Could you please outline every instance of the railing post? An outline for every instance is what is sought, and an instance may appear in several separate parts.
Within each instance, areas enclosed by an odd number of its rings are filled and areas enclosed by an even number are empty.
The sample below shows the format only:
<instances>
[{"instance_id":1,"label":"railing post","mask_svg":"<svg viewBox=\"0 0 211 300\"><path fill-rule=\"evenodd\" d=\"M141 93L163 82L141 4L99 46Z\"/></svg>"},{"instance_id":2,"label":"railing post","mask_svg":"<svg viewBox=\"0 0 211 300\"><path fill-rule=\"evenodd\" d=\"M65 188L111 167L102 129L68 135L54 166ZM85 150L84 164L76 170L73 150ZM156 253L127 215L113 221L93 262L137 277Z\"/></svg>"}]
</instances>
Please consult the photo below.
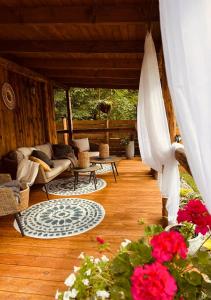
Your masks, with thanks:
<instances>
[{"instance_id":1,"label":"railing post","mask_svg":"<svg viewBox=\"0 0 211 300\"><path fill-rule=\"evenodd\" d=\"M62 117L63 130L67 130L68 129L67 122L67 118L66 117ZM67 144L68 146L68 135L69 134L65 133L64 132L63 137L64 144Z\"/></svg>"},{"instance_id":2,"label":"railing post","mask_svg":"<svg viewBox=\"0 0 211 300\"><path fill-rule=\"evenodd\" d=\"M106 143L109 144L109 138L110 140L109 132L108 130L106 133ZM109 129L109 119L107 119L106 122L106 129Z\"/></svg>"}]
</instances>

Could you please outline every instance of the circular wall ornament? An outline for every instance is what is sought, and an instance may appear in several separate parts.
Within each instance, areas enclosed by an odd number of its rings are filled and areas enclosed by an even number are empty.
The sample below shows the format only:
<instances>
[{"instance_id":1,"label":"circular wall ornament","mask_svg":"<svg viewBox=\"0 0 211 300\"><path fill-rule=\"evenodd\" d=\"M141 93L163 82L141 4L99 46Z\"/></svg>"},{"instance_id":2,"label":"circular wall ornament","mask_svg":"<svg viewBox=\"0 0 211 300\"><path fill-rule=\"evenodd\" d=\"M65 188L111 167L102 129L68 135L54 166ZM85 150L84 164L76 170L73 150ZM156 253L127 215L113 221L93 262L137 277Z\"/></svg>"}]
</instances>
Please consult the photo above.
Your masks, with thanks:
<instances>
[{"instance_id":1,"label":"circular wall ornament","mask_svg":"<svg viewBox=\"0 0 211 300\"><path fill-rule=\"evenodd\" d=\"M11 85L9 83L5 82L2 87L2 94L3 100L8 109L13 110L15 108L16 104L15 94L13 89Z\"/></svg>"}]
</instances>

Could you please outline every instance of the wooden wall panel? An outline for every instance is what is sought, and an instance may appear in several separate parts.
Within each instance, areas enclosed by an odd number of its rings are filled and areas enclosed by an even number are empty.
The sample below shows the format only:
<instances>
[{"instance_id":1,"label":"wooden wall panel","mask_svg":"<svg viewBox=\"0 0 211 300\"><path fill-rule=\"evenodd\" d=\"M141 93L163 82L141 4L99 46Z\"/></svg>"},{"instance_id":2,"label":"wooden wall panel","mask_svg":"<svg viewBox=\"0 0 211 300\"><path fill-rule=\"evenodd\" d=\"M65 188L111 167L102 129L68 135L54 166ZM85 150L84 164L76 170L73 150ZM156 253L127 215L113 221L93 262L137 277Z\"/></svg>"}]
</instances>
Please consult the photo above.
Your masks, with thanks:
<instances>
[{"instance_id":1,"label":"wooden wall panel","mask_svg":"<svg viewBox=\"0 0 211 300\"><path fill-rule=\"evenodd\" d=\"M52 88L51 84L36 81L27 77L5 69L4 67L0 67L0 157L10 151L22 146L31 146L41 144L48 141L52 142L56 142L56 131L54 121L54 108ZM12 86L16 96L16 108L11 111L5 105L2 98L1 89L3 82L9 82Z\"/></svg>"}]
</instances>

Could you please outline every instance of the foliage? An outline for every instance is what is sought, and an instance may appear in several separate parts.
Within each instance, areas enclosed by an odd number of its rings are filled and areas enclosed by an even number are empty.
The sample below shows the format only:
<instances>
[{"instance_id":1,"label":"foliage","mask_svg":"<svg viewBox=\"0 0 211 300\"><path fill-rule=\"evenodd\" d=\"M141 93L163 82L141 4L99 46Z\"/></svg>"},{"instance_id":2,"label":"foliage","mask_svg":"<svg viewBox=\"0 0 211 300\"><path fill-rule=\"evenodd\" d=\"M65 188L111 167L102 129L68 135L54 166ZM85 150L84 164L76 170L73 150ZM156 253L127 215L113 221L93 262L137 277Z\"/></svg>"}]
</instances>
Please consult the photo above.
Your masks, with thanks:
<instances>
[{"instance_id":1,"label":"foliage","mask_svg":"<svg viewBox=\"0 0 211 300\"><path fill-rule=\"evenodd\" d=\"M182 222L186 228L187 226L187 232L191 232L194 228L194 230L196 234L200 233L204 235L211 230L211 216L208 211L204 204L198 199L191 199L184 207L179 209L177 219L180 225Z\"/></svg>"},{"instance_id":2,"label":"foliage","mask_svg":"<svg viewBox=\"0 0 211 300\"><path fill-rule=\"evenodd\" d=\"M129 120L136 119L136 109L138 94L138 92L133 90L114 90L102 89L72 88L70 90L70 94L72 106L73 119L83 120L100 119L106 119L108 115L99 111L99 107L98 106L100 102L108 102L112 104L112 108L109 114L109 119L114 120ZM56 90L54 98L55 98L55 106L56 118L57 120L62 117L67 115L66 108L65 92L62 90Z\"/></svg>"},{"instance_id":3,"label":"foliage","mask_svg":"<svg viewBox=\"0 0 211 300\"><path fill-rule=\"evenodd\" d=\"M149 300L147 299L155 300L159 299L164 300L201 299L202 295L211 300L211 282L206 280L211 278L211 258L209 254L200 250L192 256L187 255L187 247L184 238L180 233L172 232L163 232L160 226L154 225L146 227L146 236L138 241L133 241L125 240L121 245L119 250L113 259L109 259L104 255L100 258L95 258L91 256L87 256L82 253L80 257L82 261L80 268L74 266L74 272L66 279L65 284L69 287L65 293L57 292L56 299L62 299L66 300L73 299L101 300L106 299L119 300L123 299L128 300Z\"/></svg>"},{"instance_id":4,"label":"foliage","mask_svg":"<svg viewBox=\"0 0 211 300\"><path fill-rule=\"evenodd\" d=\"M199 191L195 182L192 176L186 172L180 172L180 174L181 178L185 180L190 187L191 187L194 192L199 194Z\"/></svg>"}]
</instances>

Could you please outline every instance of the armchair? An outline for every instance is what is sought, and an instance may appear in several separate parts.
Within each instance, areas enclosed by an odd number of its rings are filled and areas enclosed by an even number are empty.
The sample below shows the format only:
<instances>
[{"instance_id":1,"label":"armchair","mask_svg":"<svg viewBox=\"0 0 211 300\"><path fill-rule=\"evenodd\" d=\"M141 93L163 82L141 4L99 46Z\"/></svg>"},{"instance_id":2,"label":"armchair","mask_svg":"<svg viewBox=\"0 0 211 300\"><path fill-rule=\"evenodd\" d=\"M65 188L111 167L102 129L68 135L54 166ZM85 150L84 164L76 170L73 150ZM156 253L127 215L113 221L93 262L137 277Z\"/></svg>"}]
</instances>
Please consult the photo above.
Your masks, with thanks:
<instances>
[{"instance_id":1,"label":"armchair","mask_svg":"<svg viewBox=\"0 0 211 300\"><path fill-rule=\"evenodd\" d=\"M24 233L23 228L21 222L21 215L20 211L22 210L21 201L19 204L17 201L11 188L7 187L1 187L0 190L0 216L4 216L12 214L14 214L15 218L19 228L22 235L23 237L24 235ZM0 174L0 183L5 183L11 180L11 178L9 174Z\"/></svg>"},{"instance_id":2,"label":"armchair","mask_svg":"<svg viewBox=\"0 0 211 300\"><path fill-rule=\"evenodd\" d=\"M98 144L90 143L88 138L82 138L78 139L73 139L71 143L71 145L74 149L75 154L78 158L78 153L81 152L87 151L88 152L90 157L95 156L99 156L99 146Z\"/></svg>"}]
</instances>

